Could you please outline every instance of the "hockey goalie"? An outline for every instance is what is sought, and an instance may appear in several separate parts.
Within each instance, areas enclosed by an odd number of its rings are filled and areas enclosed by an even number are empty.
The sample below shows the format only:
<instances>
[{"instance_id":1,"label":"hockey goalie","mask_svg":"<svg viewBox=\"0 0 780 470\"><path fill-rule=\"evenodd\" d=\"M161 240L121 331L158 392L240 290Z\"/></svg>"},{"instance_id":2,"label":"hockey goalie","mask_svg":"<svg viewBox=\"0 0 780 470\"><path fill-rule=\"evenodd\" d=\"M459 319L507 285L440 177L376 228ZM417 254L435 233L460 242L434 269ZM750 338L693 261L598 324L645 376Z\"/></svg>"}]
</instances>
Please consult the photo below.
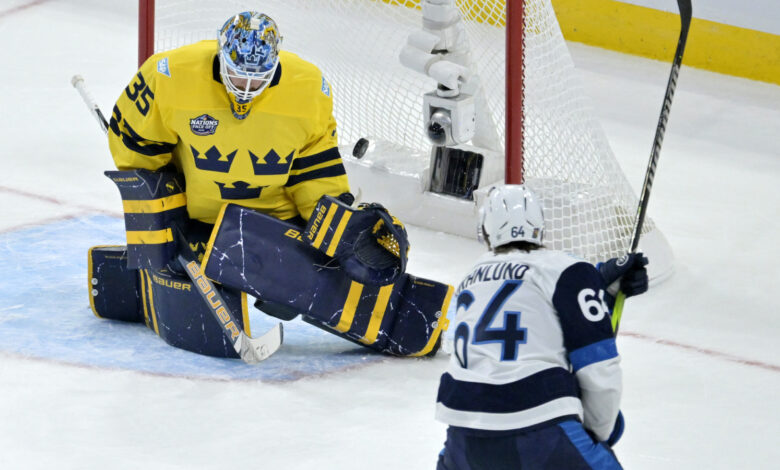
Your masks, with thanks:
<instances>
[{"instance_id":1,"label":"hockey goalie","mask_svg":"<svg viewBox=\"0 0 780 470\"><path fill-rule=\"evenodd\" d=\"M354 205L339 151L330 86L317 67L280 48L281 36L274 20L258 12L242 12L226 20L215 40L203 41L152 56L142 66L114 105L108 131L109 145L118 171L105 172L118 187L123 201L127 246L97 246L89 249L90 301L97 317L145 323L170 345L215 357L240 357L234 336L248 333L247 293L258 299L255 305L265 313L286 321L300 316L305 322L368 348L398 356L420 356L436 353L453 287L405 273L409 244L404 226L379 204Z\"/></svg>"}]
</instances>

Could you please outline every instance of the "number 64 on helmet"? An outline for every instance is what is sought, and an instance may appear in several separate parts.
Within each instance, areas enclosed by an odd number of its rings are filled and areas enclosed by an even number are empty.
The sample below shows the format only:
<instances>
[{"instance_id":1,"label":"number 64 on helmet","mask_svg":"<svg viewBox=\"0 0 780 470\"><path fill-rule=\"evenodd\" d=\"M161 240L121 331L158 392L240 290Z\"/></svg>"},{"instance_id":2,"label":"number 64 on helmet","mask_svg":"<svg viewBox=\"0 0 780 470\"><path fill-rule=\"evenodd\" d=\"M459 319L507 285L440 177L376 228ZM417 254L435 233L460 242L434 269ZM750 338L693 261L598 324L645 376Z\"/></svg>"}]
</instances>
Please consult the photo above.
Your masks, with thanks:
<instances>
[{"instance_id":1,"label":"number 64 on helmet","mask_svg":"<svg viewBox=\"0 0 780 470\"><path fill-rule=\"evenodd\" d=\"M490 189L480 209L478 232L480 240L484 242L492 249L514 242L526 242L541 246L544 232L544 218L541 203L537 196L524 185L500 185Z\"/></svg>"}]
</instances>

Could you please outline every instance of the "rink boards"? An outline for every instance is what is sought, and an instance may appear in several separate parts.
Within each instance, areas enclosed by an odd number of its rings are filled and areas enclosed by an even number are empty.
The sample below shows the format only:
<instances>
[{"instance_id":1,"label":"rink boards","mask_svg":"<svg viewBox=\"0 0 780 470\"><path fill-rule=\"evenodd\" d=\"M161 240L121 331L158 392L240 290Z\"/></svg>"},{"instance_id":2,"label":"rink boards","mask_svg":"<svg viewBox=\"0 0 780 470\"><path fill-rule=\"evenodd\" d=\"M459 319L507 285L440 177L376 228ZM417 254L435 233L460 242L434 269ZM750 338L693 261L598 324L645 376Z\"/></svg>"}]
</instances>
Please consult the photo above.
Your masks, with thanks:
<instances>
[{"instance_id":1,"label":"rink boards","mask_svg":"<svg viewBox=\"0 0 780 470\"><path fill-rule=\"evenodd\" d=\"M134 371L156 375L214 380L253 380L265 382L282 382L332 373L388 359L297 320L285 323L284 344L274 356L256 366L247 365L238 360L211 358L171 347L144 325L98 319L89 308L87 269L87 249L93 245L124 244L124 227L121 219L103 215L95 215L63 220L48 224L0 234L0 272L5 277L0 285L0 353L81 366ZM251 330L257 335L276 324L276 320L250 307Z\"/></svg>"}]
</instances>

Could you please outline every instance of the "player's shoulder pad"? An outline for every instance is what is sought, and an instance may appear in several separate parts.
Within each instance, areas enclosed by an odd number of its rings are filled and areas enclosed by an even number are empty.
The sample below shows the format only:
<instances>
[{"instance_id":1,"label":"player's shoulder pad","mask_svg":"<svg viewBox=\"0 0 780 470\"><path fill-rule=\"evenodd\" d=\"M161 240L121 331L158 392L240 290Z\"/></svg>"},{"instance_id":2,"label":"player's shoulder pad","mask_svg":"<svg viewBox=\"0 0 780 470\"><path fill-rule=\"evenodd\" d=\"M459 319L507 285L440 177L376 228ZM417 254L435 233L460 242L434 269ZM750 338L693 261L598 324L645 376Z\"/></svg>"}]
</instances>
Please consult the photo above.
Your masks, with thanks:
<instances>
[{"instance_id":1,"label":"player's shoulder pad","mask_svg":"<svg viewBox=\"0 0 780 470\"><path fill-rule=\"evenodd\" d=\"M607 303L604 282L595 266L585 261L573 263L561 272L560 276L555 286L552 302L559 315L567 349L573 351L585 346L599 341L613 338L610 317L610 307Z\"/></svg>"},{"instance_id":2,"label":"player's shoulder pad","mask_svg":"<svg viewBox=\"0 0 780 470\"><path fill-rule=\"evenodd\" d=\"M192 79L193 73L202 74L211 77L216 47L215 40L205 40L174 49L154 54L145 61L140 70L148 81L163 83L180 79Z\"/></svg>"},{"instance_id":3,"label":"player's shoulder pad","mask_svg":"<svg viewBox=\"0 0 780 470\"><path fill-rule=\"evenodd\" d=\"M535 282L539 284L541 288L551 296L553 295L557 284L563 272L573 265L583 261L574 256L561 251L544 249L530 252L524 259L532 266Z\"/></svg>"},{"instance_id":4,"label":"player's shoulder pad","mask_svg":"<svg viewBox=\"0 0 780 470\"><path fill-rule=\"evenodd\" d=\"M577 292L583 288L600 289L604 288L603 280L597 269L591 264L585 261L575 261L562 268L556 284L556 292Z\"/></svg>"},{"instance_id":5,"label":"player's shoulder pad","mask_svg":"<svg viewBox=\"0 0 780 470\"><path fill-rule=\"evenodd\" d=\"M581 263L589 264L582 259L574 255L561 251L549 250L535 252L544 256L543 264L549 269L562 272L574 264Z\"/></svg>"},{"instance_id":6,"label":"player's shoulder pad","mask_svg":"<svg viewBox=\"0 0 780 470\"><path fill-rule=\"evenodd\" d=\"M332 99L332 89L328 81L320 69L314 64L303 59L297 55L291 52L282 50L280 53L280 63L282 70L283 82L292 85L297 88L299 92L310 94L323 100L328 101Z\"/></svg>"}]
</instances>

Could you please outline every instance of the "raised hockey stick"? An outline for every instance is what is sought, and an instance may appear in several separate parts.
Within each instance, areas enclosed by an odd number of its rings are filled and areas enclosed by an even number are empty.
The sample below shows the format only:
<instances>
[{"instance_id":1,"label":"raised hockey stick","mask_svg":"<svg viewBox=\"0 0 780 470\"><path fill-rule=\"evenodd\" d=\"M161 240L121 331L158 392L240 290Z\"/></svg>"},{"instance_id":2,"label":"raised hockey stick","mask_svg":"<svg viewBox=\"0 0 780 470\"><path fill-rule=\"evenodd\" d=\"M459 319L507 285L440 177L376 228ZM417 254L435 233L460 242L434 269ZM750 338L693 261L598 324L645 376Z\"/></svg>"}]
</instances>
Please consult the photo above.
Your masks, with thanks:
<instances>
[{"instance_id":1,"label":"raised hockey stick","mask_svg":"<svg viewBox=\"0 0 780 470\"><path fill-rule=\"evenodd\" d=\"M630 252L634 253L638 246L641 232L646 215L647 207L663 140L677 83L692 17L692 11L691 0L677 0L681 22L681 30L666 90L664 101L656 129L655 137L649 161L637 210L631 242ZM622 314L623 306L626 298L624 292L618 292L613 310L612 321L613 330L617 335Z\"/></svg>"},{"instance_id":2,"label":"raised hockey stick","mask_svg":"<svg viewBox=\"0 0 780 470\"><path fill-rule=\"evenodd\" d=\"M283 328L280 322L260 337L252 338L239 328L234 316L229 310L226 303L212 282L202 272L199 264L195 261L189 261L180 254L176 258L193 283L227 338L229 339L235 351L243 361L249 364L254 364L266 359L279 349L283 341ZM79 92L91 113L96 117L104 133L108 132L109 125L96 102L86 88L83 78L77 75L72 78L71 83ZM176 228L178 237L184 237L181 232Z\"/></svg>"}]
</instances>

